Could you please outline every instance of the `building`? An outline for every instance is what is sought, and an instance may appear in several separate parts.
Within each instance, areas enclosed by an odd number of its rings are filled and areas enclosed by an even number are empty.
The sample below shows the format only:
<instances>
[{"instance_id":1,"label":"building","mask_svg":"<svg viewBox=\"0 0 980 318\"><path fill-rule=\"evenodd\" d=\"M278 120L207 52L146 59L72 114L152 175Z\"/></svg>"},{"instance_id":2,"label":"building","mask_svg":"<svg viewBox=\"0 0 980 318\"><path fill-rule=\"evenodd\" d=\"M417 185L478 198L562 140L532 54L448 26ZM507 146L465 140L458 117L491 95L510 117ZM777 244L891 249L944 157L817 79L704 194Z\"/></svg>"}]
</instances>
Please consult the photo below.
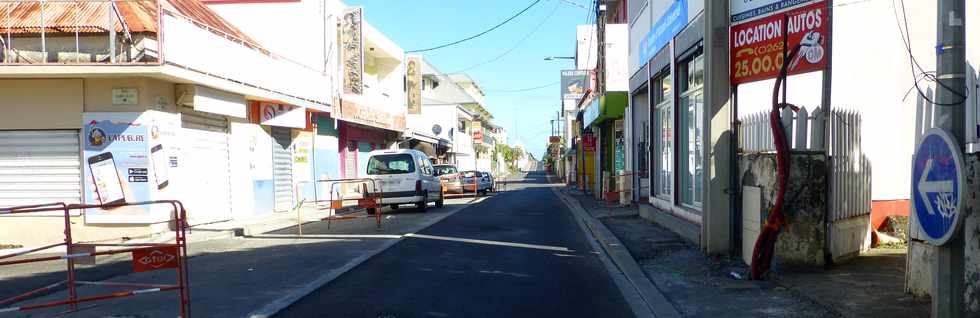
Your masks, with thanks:
<instances>
[{"instance_id":1,"label":"building","mask_svg":"<svg viewBox=\"0 0 980 318\"><path fill-rule=\"evenodd\" d=\"M55 202L96 204L124 200L128 202L177 198L186 204L192 225L259 216L291 209L285 189L292 189L291 168L277 177L278 160L290 165L303 157L291 155L288 144L272 137L271 126L307 127L306 111L329 111L336 96L331 89L331 76L316 65L306 65L283 57L196 0L116 2L74 2L50 3L25 1L8 4L12 19L4 24L3 58L0 73L0 105L8 115L1 118L0 159L0 206ZM93 209L73 215L77 240L143 236L165 230L171 213L165 208L121 207L110 210ZM0 222L2 241L29 246L62 240L63 221L56 216L19 217L17 222ZM66 19L37 19L43 12L46 17L62 16ZM147 11L160 5L161 11Z\"/></svg>"}]
</instances>

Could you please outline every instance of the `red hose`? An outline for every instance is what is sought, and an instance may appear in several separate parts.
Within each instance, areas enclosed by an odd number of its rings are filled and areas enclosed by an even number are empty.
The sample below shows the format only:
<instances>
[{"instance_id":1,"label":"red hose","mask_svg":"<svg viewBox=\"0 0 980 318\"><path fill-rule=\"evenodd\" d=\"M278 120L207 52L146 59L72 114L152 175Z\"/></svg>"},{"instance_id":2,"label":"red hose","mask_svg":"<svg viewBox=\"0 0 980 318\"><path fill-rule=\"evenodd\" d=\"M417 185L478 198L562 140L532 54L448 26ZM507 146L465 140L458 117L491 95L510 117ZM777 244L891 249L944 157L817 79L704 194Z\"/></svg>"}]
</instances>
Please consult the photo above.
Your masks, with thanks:
<instances>
[{"instance_id":1,"label":"red hose","mask_svg":"<svg viewBox=\"0 0 980 318\"><path fill-rule=\"evenodd\" d=\"M783 102L779 104L779 90L786 78L787 74L786 65L798 52L801 45L797 44L785 59L775 83L772 100L772 108L770 112L770 127L772 131L776 150L777 176L777 190L774 204L759 236L755 243L752 257L750 278L754 280L760 280L770 267L779 233L785 221L782 211L790 169L790 159L789 146L784 129L780 121L782 108L789 106L796 110L796 107Z\"/></svg>"}]
</instances>

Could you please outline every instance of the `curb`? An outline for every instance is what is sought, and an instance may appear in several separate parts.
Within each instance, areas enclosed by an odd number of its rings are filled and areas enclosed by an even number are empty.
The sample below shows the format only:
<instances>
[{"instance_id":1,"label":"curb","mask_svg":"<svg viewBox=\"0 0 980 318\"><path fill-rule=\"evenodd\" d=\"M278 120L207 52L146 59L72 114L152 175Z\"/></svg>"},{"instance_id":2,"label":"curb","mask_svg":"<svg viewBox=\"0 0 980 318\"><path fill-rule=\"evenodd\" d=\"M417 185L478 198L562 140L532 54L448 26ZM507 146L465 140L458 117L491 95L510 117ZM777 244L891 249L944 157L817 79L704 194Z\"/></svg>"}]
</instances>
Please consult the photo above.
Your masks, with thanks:
<instances>
[{"instance_id":1,"label":"curb","mask_svg":"<svg viewBox=\"0 0 980 318\"><path fill-rule=\"evenodd\" d=\"M574 214L580 223L595 240L589 240L601 246L604 257L610 259L614 266L606 266L612 274L622 274L632 290L619 286L633 310L634 314L638 317L658 317L667 318L682 317L679 313L663 294L649 279L629 252L618 238L602 223L588 214L577 200L564 193L557 188L552 188L552 190ZM632 297L635 292L639 299ZM614 268L620 273L613 273ZM636 300L642 303L637 305Z\"/></svg>"},{"instance_id":2,"label":"curb","mask_svg":"<svg viewBox=\"0 0 980 318\"><path fill-rule=\"evenodd\" d=\"M301 287L294 290L248 314L247 317L252 318L267 318L272 317L281 311L337 278L355 268L369 259L385 251L389 248L402 241L409 236L401 235L400 237L385 243L381 247L366 253L352 260L343 266L337 269L327 271L312 281ZM472 204L479 203L491 197L484 196L474 200L467 201L465 205L446 214L423 223L419 229L413 232L420 232L450 216L455 215L456 213L472 206Z\"/></svg>"}]
</instances>

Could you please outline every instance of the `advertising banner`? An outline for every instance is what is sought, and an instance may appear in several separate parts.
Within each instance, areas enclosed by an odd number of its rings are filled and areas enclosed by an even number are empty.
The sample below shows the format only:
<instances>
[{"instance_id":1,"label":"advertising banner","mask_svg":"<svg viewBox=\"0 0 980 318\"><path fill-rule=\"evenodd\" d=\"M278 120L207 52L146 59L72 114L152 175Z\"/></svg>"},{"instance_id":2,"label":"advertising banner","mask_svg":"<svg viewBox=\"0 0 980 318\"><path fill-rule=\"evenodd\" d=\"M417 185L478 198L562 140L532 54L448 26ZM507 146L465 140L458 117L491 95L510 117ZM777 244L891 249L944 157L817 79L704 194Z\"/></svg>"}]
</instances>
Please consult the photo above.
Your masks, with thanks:
<instances>
[{"instance_id":1,"label":"advertising banner","mask_svg":"<svg viewBox=\"0 0 980 318\"><path fill-rule=\"evenodd\" d=\"M582 143L583 151L590 152L594 152L596 148L596 139L594 135L590 134L586 134L582 136Z\"/></svg>"},{"instance_id":2,"label":"advertising banner","mask_svg":"<svg viewBox=\"0 0 980 318\"><path fill-rule=\"evenodd\" d=\"M472 124L472 134L474 143L478 144L482 143L483 137L481 122L477 121L473 121Z\"/></svg>"},{"instance_id":3,"label":"advertising banner","mask_svg":"<svg viewBox=\"0 0 980 318\"><path fill-rule=\"evenodd\" d=\"M407 56L406 79L407 92L406 94L407 100L407 114L421 114L422 102L422 87L423 83L422 76L422 58L419 56Z\"/></svg>"},{"instance_id":4,"label":"advertising banner","mask_svg":"<svg viewBox=\"0 0 980 318\"><path fill-rule=\"evenodd\" d=\"M589 76L590 72L589 70L563 70L561 73L561 95L563 100L577 100L582 98L587 90L590 88L590 80Z\"/></svg>"},{"instance_id":5,"label":"advertising banner","mask_svg":"<svg viewBox=\"0 0 980 318\"><path fill-rule=\"evenodd\" d=\"M777 12L814 1L815 0L730 0L730 10L731 22L734 24L748 21L756 18L773 14Z\"/></svg>"},{"instance_id":6,"label":"advertising banner","mask_svg":"<svg viewBox=\"0 0 980 318\"><path fill-rule=\"evenodd\" d=\"M733 85L774 78L776 77L783 62L783 45L784 17L788 17L788 24L784 27L788 37L788 50L801 43L800 51L788 63L788 74L792 75L821 70L826 67L826 43L828 16L828 9L825 1L819 1L804 6L737 25L731 26L730 61L730 78Z\"/></svg>"},{"instance_id":7,"label":"advertising banner","mask_svg":"<svg viewBox=\"0 0 980 318\"><path fill-rule=\"evenodd\" d=\"M353 7L347 9L344 13L340 22L341 56L341 61L343 64L343 93L348 94L363 94L363 37L362 28L363 10L359 7Z\"/></svg>"},{"instance_id":8,"label":"advertising banner","mask_svg":"<svg viewBox=\"0 0 980 318\"><path fill-rule=\"evenodd\" d=\"M181 124L178 115L150 111L143 113L83 113L84 138L83 161L85 204L107 204L127 202L136 202L172 198L170 191L174 188L171 184L172 168L176 168L178 151L176 134ZM138 224L162 222L169 219L171 210L164 206L126 206L108 209L88 209L85 214L87 223L127 223Z\"/></svg>"}]
</instances>

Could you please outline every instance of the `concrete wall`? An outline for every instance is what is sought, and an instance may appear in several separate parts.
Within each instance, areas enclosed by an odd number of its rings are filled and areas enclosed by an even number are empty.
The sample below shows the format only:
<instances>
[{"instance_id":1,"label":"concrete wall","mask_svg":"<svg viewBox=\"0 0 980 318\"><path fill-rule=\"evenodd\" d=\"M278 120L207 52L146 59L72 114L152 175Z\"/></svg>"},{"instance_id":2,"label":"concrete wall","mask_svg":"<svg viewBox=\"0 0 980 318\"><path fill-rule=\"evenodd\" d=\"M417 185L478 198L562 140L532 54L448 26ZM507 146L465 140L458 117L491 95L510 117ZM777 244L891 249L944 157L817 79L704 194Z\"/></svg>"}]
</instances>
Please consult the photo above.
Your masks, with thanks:
<instances>
[{"instance_id":1,"label":"concrete wall","mask_svg":"<svg viewBox=\"0 0 980 318\"><path fill-rule=\"evenodd\" d=\"M965 302L968 313L975 315L980 314L980 214L977 209L980 205L980 154L966 154L964 158L966 182L967 186L964 198L968 203L961 235L964 235L965 277ZM910 221L910 237L906 278L906 291L917 296L930 296L932 288L933 280L932 274L935 263L934 247L915 238L919 235L914 221Z\"/></svg>"},{"instance_id":2,"label":"concrete wall","mask_svg":"<svg viewBox=\"0 0 980 318\"><path fill-rule=\"evenodd\" d=\"M784 204L784 208L787 224L780 233L776 246L774 261L778 267L789 268L818 268L825 265L824 248L827 236L824 218L826 207L825 194L827 190L826 176L827 162L824 154L795 153L791 157L791 169ZM759 219L765 220L773 206L776 194L776 161L775 154L754 154L741 156L739 164L742 186L753 186L762 188L762 214ZM743 240L753 240L757 238L743 238ZM744 214L752 211L743 211Z\"/></svg>"},{"instance_id":3,"label":"concrete wall","mask_svg":"<svg viewBox=\"0 0 980 318\"><path fill-rule=\"evenodd\" d=\"M0 118L0 128L7 129L80 129L82 125L82 118L84 87L83 79L2 79L0 83L0 110L3 114Z\"/></svg>"}]
</instances>

